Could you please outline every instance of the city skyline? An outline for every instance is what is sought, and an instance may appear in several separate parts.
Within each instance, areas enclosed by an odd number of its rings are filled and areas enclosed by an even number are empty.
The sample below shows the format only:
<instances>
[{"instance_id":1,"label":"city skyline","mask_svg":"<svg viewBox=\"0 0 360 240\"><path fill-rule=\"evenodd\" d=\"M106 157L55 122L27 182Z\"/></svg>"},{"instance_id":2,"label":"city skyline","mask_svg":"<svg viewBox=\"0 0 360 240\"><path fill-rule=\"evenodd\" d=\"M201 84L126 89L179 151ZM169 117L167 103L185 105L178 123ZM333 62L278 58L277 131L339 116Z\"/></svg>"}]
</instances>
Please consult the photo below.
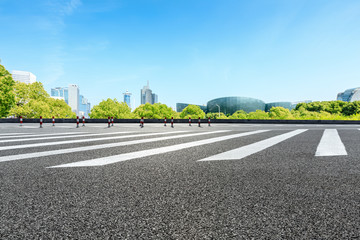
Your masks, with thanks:
<instances>
[{"instance_id":1,"label":"city skyline","mask_svg":"<svg viewBox=\"0 0 360 240\"><path fill-rule=\"evenodd\" d=\"M90 101L94 105L107 98L123 99L121 93L127 90L133 93L132 99L136 100L135 109L140 103L139 88L148 80L161 98L161 102L175 108L177 102L188 102L203 105L210 99L231 96L251 97L261 99L266 102L312 100L335 100L339 90L357 87L360 74L358 70L360 47L357 43L360 33L357 24L360 20L360 2L352 0L344 2L334 1L305 1L301 0L288 2L277 0L249 2L187 1L115 1L107 0L100 3L76 0L60 1L45 1L37 0L31 1L0 1L0 24L8 37L0 39L0 57L4 66L10 70L21 69L34 73L47 91L56 86L67 86L70 82L80 85Z\"/></svg>"}]
</instances>

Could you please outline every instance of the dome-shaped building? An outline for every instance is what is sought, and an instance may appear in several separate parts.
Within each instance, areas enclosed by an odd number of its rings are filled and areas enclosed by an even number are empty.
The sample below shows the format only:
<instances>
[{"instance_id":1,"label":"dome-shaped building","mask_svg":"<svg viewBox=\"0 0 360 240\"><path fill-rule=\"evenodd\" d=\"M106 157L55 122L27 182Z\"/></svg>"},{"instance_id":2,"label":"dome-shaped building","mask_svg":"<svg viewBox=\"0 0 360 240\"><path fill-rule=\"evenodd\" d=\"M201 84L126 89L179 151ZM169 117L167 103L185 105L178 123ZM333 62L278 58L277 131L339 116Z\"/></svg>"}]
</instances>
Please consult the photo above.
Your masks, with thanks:
<instances>
[{"instance_id":1,"label":"dome-shaped building","mask_svg":"<svg viewBox=\"0 0 360 240\"><path fill-rule=\"evenodd\" d=\"M252 98L242 97L224 97L222 98L213 99L207 103L207 112L219 112L219 107L221 112L225 114L232 114L239 110L242 110L246 112L253 112L257 110L261 110L264 111L265 109L265 104L266 103L261 100Z\"/></svg>"}]
</instances>

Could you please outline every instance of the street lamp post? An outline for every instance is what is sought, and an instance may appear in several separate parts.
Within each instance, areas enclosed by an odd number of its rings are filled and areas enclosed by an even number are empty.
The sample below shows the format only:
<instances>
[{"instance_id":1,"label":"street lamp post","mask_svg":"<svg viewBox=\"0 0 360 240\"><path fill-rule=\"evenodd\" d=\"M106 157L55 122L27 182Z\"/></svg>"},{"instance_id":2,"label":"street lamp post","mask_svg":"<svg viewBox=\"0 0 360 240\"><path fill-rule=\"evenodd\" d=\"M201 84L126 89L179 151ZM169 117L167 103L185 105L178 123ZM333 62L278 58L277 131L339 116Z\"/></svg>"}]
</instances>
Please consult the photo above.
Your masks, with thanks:
<instances>
[{"instance_id":1,"label":"street lamp post","mask_svg":"<svg viewBox=\"0 0 360 240\"><path fill-rule=\"evenodd\" d=\"M219 119L220 117L220 106L218 104L214 104L218 107L219 113Z\"/></svg>"}]
</instances>

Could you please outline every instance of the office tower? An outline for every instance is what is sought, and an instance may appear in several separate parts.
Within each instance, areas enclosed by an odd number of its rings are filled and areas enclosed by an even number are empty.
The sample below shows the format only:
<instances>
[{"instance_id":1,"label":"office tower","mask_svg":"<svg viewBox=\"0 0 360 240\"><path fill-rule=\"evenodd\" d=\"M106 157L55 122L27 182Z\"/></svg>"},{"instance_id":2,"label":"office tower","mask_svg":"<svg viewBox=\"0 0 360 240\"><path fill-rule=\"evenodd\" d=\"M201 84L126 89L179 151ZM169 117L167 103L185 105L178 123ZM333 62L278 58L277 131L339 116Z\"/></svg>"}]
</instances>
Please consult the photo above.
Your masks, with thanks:
<instances>
[{"instance_id":1,"label":"office tower","mask_svg":"<svg viewBox=\"0 0 360 240\"><path fill-rule=\"evenodd\" d=\"M87 118L89 117L90 109L90 103L87 101L89 100L82 95L79 95L79 115L81 116L85 116Z\"/></svg>"},{"instance_id":2,"label":"office tower","mask_svg":"<svg viewBox=\"0 0 360 240\"><path fill-rule=\"evenodd\" d=\"M149 87L149 80L146 87L145 85L141 91L141 104L143 104L148 103L153 104L158 102L158 97L157 95L152 93L152 91Z\"/></svg>"},{"instance_id":3,"label":"office tower","mask_svg":"<svg viewBox=\"0 0 360 240\"><path fill-rule=\"evenodd\" d=\"M71 107L72 111L76 113L76 115L79 115L79 89L78 85L74 84L69 84L68 89L68 105Z\"/></svg>"},{"instance_id":4,"label":"office tower","mask_svg":"<svg viewBox=\"0 0 360 240\"><path fill-rule=\"evenodd\" d=\"M67 88L55 87L57 88L52 88L51 90L51 94L50 94L52 98L58 99L62 99L65 100L66 103L69 104L68 101L68 88Z\"/></svg>"},{"instance_id":5,"label":"office tower","mask_svg":"<svg viewBox=\"0 0 360 240\"><path fill-rule=\"evenodd\" d=\"M124 97L124 101L131 109L131 103L130 98L132 94L131 94L127 89L125 93L123 93Z\"/></svg>"},{"instance_id":6,"label":"office tower","mask_svg":"<svg viewBox=\"0 0 360 240\"><path fill-rule=\"evenodd\" d=\"M17 81L28 84L31 84L36 82L36 76L30 72L14 70L12 72L12 77L14 81Z\"/></svg>"}]
</instances>

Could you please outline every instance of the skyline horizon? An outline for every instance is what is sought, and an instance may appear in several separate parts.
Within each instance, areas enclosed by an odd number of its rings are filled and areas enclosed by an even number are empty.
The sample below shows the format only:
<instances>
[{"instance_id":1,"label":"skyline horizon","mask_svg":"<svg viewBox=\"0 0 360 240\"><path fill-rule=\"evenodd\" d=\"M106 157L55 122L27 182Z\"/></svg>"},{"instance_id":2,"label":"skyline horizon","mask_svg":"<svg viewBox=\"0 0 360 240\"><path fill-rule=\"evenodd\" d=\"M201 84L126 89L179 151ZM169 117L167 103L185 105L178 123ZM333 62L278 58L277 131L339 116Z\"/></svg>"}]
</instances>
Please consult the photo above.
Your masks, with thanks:
<instances>
[{"instance_id":1,"label":"skyline horizon","mask_svg":"<svg viewBox=\"0 0 360 240\"><path fill-rule=\"evenodd\" d=\"M209 101L220 98L233 97L241 97L257 99L262 101L266 103L280 102L301 103L299 102L311 101L315 102L316 101L337 101L336 96L334 99L326 100L319 100L307 99L292 101L285 101L287 100L279 101L265 101L259 98L248 96L239 95L227 96L223 95L225 96L221 96L214 98L209 99L211 100L206 100L206 102L202 104L198 103L184 102L177 102L176 101L175 106L169 106L176 110L176 104L179 103L184 103L197 105L206 106ZM45 89L49 94L50 96L51 94L51 89L59 88L67 88L63 86L59 86L51 87L50 85L49 90ZM125 102L124 99L124 93L121 93L121 98L115 98L117 100L120 102ZM24 70L14 69L10 71L8 70L10 73L14 71L22 71L29 72L35 75L36 76L33 72ZM102 98L98 103L94 104L89 101L90 102L92 106L98 105L101 101L106 100L110 97L106 97L108 98ZM341 91L345 91L346 90L356 88L360 88L358 87L352 87L341 90L337 94L341 93ZM80 91L81 87L76 83L70 83L66 85L70 85L74 84L78 86ZM148 79L147 81L147 85L143 86L144 87L149 86L150 81ZM136 102L135 98L131 97L130 96L131 102L135 101ZM134 107L135 108L131 107L132 110L136 108L142 104L138 104ZM159 101L158 103L169 105L164 102ZM86 99L86 95L82 94L80 95L83 95ZM138 102L141 102L141 97L139 95L140 101ZM124 92L125 92L129 91L128 90L127 88ZM44 85L41 81L35 80L39 82L40 82ZM129 93L133 95L133 92L129 92ZM141 92L142 88L140 88ZM121 101L118 100L121 99ZM3 64L2 65L5 67Z\"/></svg>"}]
</instances>

